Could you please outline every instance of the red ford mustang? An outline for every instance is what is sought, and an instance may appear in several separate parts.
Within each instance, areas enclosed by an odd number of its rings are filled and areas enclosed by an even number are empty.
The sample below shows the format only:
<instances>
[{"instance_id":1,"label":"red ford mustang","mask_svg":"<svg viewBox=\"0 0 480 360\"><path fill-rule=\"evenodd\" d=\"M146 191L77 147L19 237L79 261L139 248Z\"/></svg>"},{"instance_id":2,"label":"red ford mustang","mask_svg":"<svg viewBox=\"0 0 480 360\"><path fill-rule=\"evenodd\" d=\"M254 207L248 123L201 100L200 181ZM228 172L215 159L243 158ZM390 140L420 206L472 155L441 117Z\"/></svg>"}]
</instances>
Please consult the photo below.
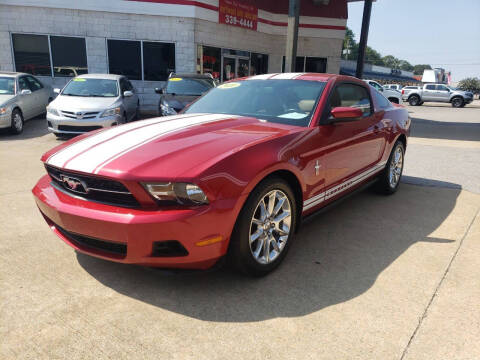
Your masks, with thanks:
<instances>
[{"instance_id":1,"label":"red ford mustang","mask_svg":"<svg viewBox=\"0 0 480 360\"><path fill-rule=\"evenodd\" d=\"M263 275L273 270L286 255L302 217L319 209L361 186L376 179L376 187L387 194L394 193L399 185L410 124L407 110L402 106L392 104L382 95L360 80L345 75L307 74L269 74L240 79L220 85L192 104L180 115L139 121L78 137L47 152L42 158L47 172L33 189L36 203L52 230L69 245L81 252L107 260L151 266L206 269L226 255L239 270L251 275Z\"/></svg>"}]
</instances>

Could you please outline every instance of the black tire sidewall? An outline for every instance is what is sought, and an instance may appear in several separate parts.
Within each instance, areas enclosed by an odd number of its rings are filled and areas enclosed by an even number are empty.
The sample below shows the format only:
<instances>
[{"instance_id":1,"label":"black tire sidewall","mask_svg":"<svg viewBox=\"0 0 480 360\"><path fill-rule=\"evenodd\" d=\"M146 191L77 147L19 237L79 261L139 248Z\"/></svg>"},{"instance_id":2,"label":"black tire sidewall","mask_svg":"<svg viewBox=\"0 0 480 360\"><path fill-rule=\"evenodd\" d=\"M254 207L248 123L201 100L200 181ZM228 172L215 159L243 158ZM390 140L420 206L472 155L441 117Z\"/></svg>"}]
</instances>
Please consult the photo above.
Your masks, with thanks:
<instances>
[{"instance_id":1,"label":"black tire sidewall","mask_svg":"<svg viewBox=\"0 0 480 360\"><path fill-rule=\"evenodd\" d=\"M251 276L264 276L278 267L286 255L293 241L297 220L297 206L294 194L287 182L280 178L271 178L260 183L252 192L243 207L239 215L232 234L229 251L230 262L239 270L244 273ZM251 251L249 242L250 230L250 223L254 212L261 198L273 190L281 190L288 198L290 202L292 219L289 236L284 248L280 254L275 260L268 264L261 264L256 261Z\"/></svg>"}]
</instances>

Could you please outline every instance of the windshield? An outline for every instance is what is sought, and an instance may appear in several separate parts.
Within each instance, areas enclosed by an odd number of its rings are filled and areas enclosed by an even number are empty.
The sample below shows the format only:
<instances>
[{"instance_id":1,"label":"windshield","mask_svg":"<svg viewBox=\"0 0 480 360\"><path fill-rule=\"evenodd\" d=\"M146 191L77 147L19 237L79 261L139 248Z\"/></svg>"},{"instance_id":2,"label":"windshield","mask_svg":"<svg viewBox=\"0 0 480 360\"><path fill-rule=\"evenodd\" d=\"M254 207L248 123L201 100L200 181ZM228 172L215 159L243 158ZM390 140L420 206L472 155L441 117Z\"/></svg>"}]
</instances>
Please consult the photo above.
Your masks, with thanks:
<instances>
[{"instance_id":1,"label":"windshield","mask_svg":"<svg viewBox=\"0 0 480 360\"><path fill-rule=\"evenodd\" d=\"M62 92L62 95L70 96L93 97L118 97L118 88L116 80L99 79L89 78L74 78L68 83Z\"/></svg>"},{"instance_id":2,"label":"windshield","mask_svg":"<svg viewBox=\"0 0 480 360\"><path fill-rule=\"evenodd\" d=\"M15 78L11 77L0 77L0 95L14 95L15 93Z\"/></svg>"},{"instance_id":3,"label":"windshield","mask_svg":"<svg viewBox=\"0 0 480 360\"><path fill-rule=\"evenodd\" d=\"M324 82L296 80L245 80L225 83L212 90L191 105L184 113L216 113L255 117L266 121L301 126L308 126L317 101L325 86Z\"/></svg>"},{"instance_id":4,"label":"windshield","mask_svg":"<svg viewBox=\"0 0 480 360\"><path fill-rule=\"evenodd\" d=\"M213 79L203 78L183 78L178 77L174 78L170 78L167 83L166 91L168 94L185 95L194 95L196 96L201 95L209 90L215 86Z\"/></svg>"}]
</instances>

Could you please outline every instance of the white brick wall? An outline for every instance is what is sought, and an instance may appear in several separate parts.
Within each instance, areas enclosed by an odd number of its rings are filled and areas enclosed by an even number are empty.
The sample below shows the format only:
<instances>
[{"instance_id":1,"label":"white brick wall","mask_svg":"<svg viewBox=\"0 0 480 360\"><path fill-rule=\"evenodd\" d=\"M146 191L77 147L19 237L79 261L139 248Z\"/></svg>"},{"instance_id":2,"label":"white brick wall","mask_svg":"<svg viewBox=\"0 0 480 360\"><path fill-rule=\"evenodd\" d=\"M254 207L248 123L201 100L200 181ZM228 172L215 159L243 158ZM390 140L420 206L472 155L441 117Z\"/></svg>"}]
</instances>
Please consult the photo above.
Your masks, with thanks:
<instances>
[{"instance_id":1,"label":"white brick wall","mask_svg":"<svg viewBox=\"0 0 480 360\"><path fill-rule=\"evenodd\" d=\"M285 51L285 36L267 34L198 19L91 11L23 6L0 5L0 70L14 71L14 67L11 46L10 34L15 32L86 37L87 61L90 73L108 73L106 38L133 40L146 40L174 42L176 49L176 72L194 72L196 67L196 43L200 44L251 51L269 55L269 72L281 72L282 55ZM338 73L340 64L341 39L300 37L298 44L298 56L315 56L327 58L327 72ZM163 86L163 82L139 81L132 81L140 96L142 110L156 110L158 105L158 95L154 93L154 88ZM60 78L41 77L44 82L56 87L62 87L68 79Z\"/></svg>"}]
</instances>

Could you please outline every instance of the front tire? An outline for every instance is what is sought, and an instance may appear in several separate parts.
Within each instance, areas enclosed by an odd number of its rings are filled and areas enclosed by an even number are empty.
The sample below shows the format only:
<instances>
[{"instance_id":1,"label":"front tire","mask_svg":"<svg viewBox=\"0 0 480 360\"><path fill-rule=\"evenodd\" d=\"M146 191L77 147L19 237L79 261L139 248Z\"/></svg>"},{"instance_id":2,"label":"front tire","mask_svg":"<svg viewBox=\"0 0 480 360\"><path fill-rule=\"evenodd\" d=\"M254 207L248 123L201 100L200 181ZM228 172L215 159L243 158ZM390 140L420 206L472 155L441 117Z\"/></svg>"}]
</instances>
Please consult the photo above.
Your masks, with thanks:
<instances>
[{"instance_id":1,"label":"front tire","mask_svg":"<svg viewBox=\"0 0 480 360\"><path fill-rule=\"evenodd\" d=\"M22 114L20 110L15 108L12 112L11 119L11 123L10 132L13 134L17 135L23 132L24 124L24 119Z\"/></svg>"},{"instance_id":2,"label":"front tire","mask_svg":"<svg viewBox=\"0 0 480 360\"><path fill-rule=\"evenodd\" d=\"M412 95L408 100L410 106L419 106L421 103L420 97L416 95Z\"/></svg>"},{"instance_id":3,"label":"front tire","mask_svg":"<svg viewBox=\"0 0 480 360\"><path fill-rule=\"evenodd\" d=\"M459 97L454 97L451 101L451 103L452 107L456 108L460 108L464 106L464 102L463 98Z\"/></svg>"},{"instance_id":4,"label":"front tire","mask_svg":"<svg viewBox=\"0 0 480 360\"><path fill-rule=\"evenodd\" d=\"M228 257L232 265L238 270L248 275L257 277L266 275L278 267L286 255L293 239L297 221L297 206L293 192L287 182L280 178L270 178L259 184L251 193L238 217L231 239Z\"/></svg>"},{"instance_id":5,"label":"front tire","mask_svg":"<svg viewBox=\"0 0 480 360\"><path fill-rule=\"evenodd\" d=\"M400 183L401 177L403 172L405 148L401 141L397 140L393 148L384 170L382 172L379 177L378 181L376 185L376 189L381 193L388 195L390 195L396 192Z\"/></svg>"}]
</instances>

